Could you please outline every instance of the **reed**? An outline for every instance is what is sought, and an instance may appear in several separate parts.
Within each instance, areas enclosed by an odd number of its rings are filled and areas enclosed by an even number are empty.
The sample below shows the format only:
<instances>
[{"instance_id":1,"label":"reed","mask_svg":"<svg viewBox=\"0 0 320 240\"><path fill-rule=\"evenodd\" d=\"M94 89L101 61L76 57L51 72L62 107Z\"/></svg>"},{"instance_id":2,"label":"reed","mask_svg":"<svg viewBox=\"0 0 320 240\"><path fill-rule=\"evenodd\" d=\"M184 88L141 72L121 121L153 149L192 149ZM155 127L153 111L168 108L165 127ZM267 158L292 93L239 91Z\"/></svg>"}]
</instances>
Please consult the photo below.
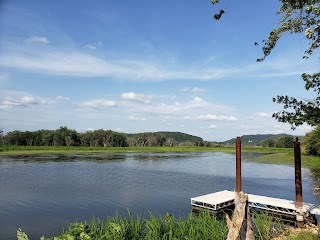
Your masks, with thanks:
<instances>
[{"instance_id":1,"label":"reed","mask_svg":"<svg viewBox=\"0 0 320 240\"><path fill-rule=\"evenodd\" d=\"M129 210L125 217L117 213L113 216L109 216L104 220L95 217L89 222L72 223L67 229L62 230L61 235L53 238L49 238L41 237L40 240L110 240L176 240L180 239L199 240L218 240L226 239L228 229L224 219L218 219L207 211L201 211L197 216L191 213L185 218L181 217L177 218L168 213L163 216L150 213L148 219L142 218L139 215L133 216ZM265 213L254 213L253 224L256 239L266 240L271 239L290 239L294 240L301 239L309 240L318 239L317 234L306 231L289 231L283 228L283 224L280 219L275 218ZM17 235L18 240L28 240L27 235L19 228Z\"/></svg>"},{"instance_id":2,"label":"reed","mask_svg":"<svg viewBox=\"0 0 320 240\"><path fill-rule=\"evenodd\" d=\"M86 240L93 239L106 240L110 239L117 240L150 240L161 239L165 240L182 239L210 239L221 240L226 238L228 230L224 221L218 220L208 212L202 212L196 216L191 213L185 218L176 218L172 215L168 213L165 216L150 214L148 219L144 219L139 216L133 216L128 210L128 216L125 217L117 213L113 216L103 220L94 217L90 223L73 223L66 229L62 231L61 235L53 238L48 238L42 237L41 240L74 240L81 239ZM17 234L18 240L27 240L27 235L19 229Z\"/></svg>"}]
</instances>

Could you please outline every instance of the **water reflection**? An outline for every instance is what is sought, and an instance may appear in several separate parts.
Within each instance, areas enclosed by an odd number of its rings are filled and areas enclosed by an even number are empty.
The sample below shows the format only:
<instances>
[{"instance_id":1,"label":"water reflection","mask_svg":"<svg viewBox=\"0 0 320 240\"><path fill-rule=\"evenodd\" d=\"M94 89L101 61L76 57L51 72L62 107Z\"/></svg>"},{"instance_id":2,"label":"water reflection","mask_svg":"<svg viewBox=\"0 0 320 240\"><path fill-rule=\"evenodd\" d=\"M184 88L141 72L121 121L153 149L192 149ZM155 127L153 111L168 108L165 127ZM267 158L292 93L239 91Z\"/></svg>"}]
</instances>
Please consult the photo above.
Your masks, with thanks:
<instances>
[{"instance_id":1,"label":"water reflection","mask_svg":"<svg viewBox=\"0 0 320 240\"><path fill-rule=\"evenodd\" d=\"M128 156L125 154L81 154L83 155L77 154L55 154L41 155L37 154L35 155L21 155L5 156L7 157L1 156L0 159L0 165L2 164L6 165L7 164L30 163L38 163L61 162L73 162L86 161L98 163L102 163L106 161L121 161L126 160Z\"/></svg>"},{"instance_id":2,"label":"water reflection","mask_svg":"<svg viewBox=\"0 0 320 240\"><path fill-rule=\"evenodd\" d=\"M307 178L307 179L312 187L313 194L315 199L317 199L318 202L320 202L320 169L310 169L310 177Z\"/></svg>"},{"instance_id":3,"label":"water reflection","mask_svg":"<svg viewBox=\"0 0 320 240\"><path fill-rule=\"evenodd\" d=\"M43 234L49 237L59 233L59 227L66 226L70 222L92 219L92 215L103 218L116 212L126 213L127 209L147 217L148 210L162 214L170 212L176 215L186 215L191 209L190 198L201 195L223 190L234 190L235 184L235 155L230 153L203 152L187 153L132 153L117 154L85 154L81 155L69 154L53 154L26 156L0 157L0 240L15 239L16 229L21 227L26 231L31 239L38 239ZM249 193L287 199L295 199L294 184L294 168L286 166L243 162L243 190ZM304 180L303 185L304 202L315 202L312 193L312 184ZM313 176L309 170L303 169L304 178ZM243 154L243 158L256 156Z\"/></svg>"}]
</instances>

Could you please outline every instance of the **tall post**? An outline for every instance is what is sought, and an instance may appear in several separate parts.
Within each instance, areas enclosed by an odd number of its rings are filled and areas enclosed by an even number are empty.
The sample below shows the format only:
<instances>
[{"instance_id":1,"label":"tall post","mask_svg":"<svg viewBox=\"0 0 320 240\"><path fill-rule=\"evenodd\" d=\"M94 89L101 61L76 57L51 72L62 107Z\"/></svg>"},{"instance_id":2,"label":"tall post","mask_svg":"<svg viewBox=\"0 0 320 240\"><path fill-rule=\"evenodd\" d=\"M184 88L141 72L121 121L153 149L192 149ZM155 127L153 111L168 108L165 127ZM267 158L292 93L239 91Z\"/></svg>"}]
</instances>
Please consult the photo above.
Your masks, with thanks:
<instances>
[{"instance_id":1,"label":"tall post","mask_svg":"<svg viewBox=\"0 0 320 240\"><path fill-rule=\"evenodd\" d=\"M241 138L239 137L237 137L236 142L236 192L238 193L242 191L241 173Z\"/></svg>"},{"instance_id":2,"label":"tall post","mask_svg":"<svg viewBox=\"0 0 320 240\"><path fill-rule=\"evenodd\" d=\"M298 227L301 227L301 223L303 226L303 215L302 217L303 211L302 213L303 207L302 190L302 186L301 167L301 157L300 142L299 142L297 137L296 136L294 143L294 150L295 170L295 181L296 201L296 209L299 214L297 217Z\"/></svg>"}]
</instances>

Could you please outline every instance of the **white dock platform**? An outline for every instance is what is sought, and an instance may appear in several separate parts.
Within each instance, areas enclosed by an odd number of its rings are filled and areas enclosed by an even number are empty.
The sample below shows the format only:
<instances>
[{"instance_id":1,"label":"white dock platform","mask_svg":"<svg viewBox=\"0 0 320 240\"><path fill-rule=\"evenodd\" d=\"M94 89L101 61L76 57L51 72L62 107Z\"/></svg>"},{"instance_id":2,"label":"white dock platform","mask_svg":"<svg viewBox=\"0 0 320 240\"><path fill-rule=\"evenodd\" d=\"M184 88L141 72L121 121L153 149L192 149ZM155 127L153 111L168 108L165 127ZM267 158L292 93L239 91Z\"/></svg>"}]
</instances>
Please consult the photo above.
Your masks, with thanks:
<instances>
[{"instance_id":1,"label":"white dock platform","mask_svg":"<svg viewBox=\"0 0 320 240\"><path fill-rule=\"evenodd\" d=\"M248 194L249 206L253 209L263 210L280 214L291 215L296 215L299 213L296 209L295 202L291 200L282 199L263 196ZM222 191L197 197L191 199L191 206L206 209L213 211L218 211L223 209L234 204L235 192L225 190ZM319 207L313 204L307 203L303 203L303 213L307 215L320 215L320 211Z\"/></svg>"}]
</instances>

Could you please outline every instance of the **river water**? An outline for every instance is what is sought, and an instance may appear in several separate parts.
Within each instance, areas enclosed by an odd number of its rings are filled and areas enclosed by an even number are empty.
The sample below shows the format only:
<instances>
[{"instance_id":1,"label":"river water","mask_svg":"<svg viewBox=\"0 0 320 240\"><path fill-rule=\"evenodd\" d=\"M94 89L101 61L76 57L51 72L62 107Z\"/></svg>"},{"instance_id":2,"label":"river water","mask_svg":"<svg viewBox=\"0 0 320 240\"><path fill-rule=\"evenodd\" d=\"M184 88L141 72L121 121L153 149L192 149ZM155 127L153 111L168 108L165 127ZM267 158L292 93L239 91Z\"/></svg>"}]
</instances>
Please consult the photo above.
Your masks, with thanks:
<instances>
[{"instance_id":1,"label":"river water","mask_svg":"<svg viewBox=\"0 0 320 240\"><path fill-rule=\"evenodd\" d=\"M0 156L0 240L7 240L16 239L16 232L19 227L27 233L30 239L38 239L43 235L50 237L59 234L62 227L67 227L71 222L91 220L93 216L103 218L117 212L125 214L128 209L143 216L147 216L149 212L163 214L169 212L177 216L185 216L191 211L190 198L223 190L235 190L235 154L216 152L172 153L130 153L112 154L58 155L41 155L8 157ZM294 179L294 167L246 162L245 160L256 155L248 154L243 154L242 175L242 190L248 193L294 200L295 196ZM315 203L312 192L313 179L308 169L303 169L303 202Z\"/></svg>"}]
</instances>

